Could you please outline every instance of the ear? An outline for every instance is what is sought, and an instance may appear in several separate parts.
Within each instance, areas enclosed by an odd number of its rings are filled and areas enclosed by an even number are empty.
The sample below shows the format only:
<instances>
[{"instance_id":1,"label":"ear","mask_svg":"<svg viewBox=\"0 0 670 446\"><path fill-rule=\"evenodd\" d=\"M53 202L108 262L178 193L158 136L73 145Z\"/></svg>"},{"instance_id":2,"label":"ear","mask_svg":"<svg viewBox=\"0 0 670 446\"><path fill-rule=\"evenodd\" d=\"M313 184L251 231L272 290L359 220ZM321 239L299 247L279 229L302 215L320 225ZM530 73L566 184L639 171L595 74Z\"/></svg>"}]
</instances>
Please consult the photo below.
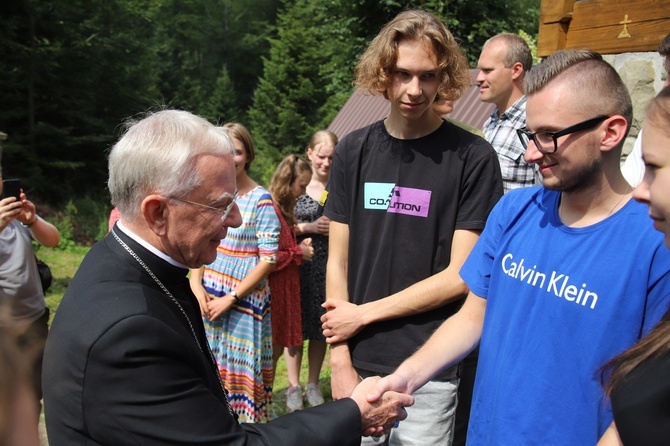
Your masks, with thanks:
<instances>
[{"instance_id":1,"label":"ear","mask_svg":"<svg viewBox=\"0 0 670 446\"><path fill-rule=\"evenodd\" d=\"M610 151L617 147L625 137L628 127L627 119L620 115L615 115L605 121L604 132L600 146L600 151Z\"/></svg>"},{"instance_id":2,"label":"ear","mask_svg":"<svg viewBox=\"0 0 670 446\"><path fill-rule=\"evenodd\" d=\"M521 79L523 76L524 71L523 66L521 62L515 62L512 67L511 67L513 71L512 78L514 80Z\"/></svg>"},{"instance_id":3,"label":"ear","mask_svg":"<svg viewBox=\"0 0 670 446\"><path fill-rule=\"evenodd\" d=\"M141 212L148 228L158 236L164 236L167 232L167 220L169 215L168 198L155 194L147 196L142 202L141 207Z\"/></svg>"}]
</instances>

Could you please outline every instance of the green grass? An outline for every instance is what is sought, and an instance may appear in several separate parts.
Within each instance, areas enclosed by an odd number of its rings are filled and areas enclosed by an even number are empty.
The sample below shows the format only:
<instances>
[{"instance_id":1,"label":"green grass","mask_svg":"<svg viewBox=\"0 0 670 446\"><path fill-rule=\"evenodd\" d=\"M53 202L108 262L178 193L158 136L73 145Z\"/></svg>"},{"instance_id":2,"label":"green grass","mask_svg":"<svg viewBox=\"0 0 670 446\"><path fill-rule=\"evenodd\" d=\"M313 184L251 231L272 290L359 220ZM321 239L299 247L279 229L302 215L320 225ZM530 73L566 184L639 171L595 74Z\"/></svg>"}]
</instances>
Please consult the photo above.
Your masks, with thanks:
<instances>
[{"instance_id":1,"label":"green grass","mask_svg":"<svg viewBox=\"0 0 670 446\"><path fill-rule=\"evenodd\" d=\"M53 276L53 282L45 297L47 305L50 309L52 318L57 310L64 293L89 248L75 246L64 249L52 249L41 247L36 248L36 256L49 265ZM283 357L279 359L275 379L273 398L274 410L277 415L282 415L286 413L286 389L289 387L285 361ZM329 352L327 352L325 361L322 367L319 381L320 387L326 401L332 401L330 383ZM300 377L300 382L304 386L307 381L307 341L305 347Z\"/></svg>"},{"instance_id":2,"label":"green grass","mask_svg":"<svg viewBox=\"0 0 670 446\"><path fill-rule=\"evenodd\" d=\"M273 392L273 402L274 410L276 415L282 415L286 413L286 391L289 386L286 368L286 364L283 355L278 362ZM332 397L330 383L329 350L327 350L326 357L322 366L319 378L319 386L326 401L332 401ZM308 368L307 359L307 350L308 342L305 342L304 346L302 362L300 374L300 382L303 389L307 381Z\"/></svg>"}]
</instances>

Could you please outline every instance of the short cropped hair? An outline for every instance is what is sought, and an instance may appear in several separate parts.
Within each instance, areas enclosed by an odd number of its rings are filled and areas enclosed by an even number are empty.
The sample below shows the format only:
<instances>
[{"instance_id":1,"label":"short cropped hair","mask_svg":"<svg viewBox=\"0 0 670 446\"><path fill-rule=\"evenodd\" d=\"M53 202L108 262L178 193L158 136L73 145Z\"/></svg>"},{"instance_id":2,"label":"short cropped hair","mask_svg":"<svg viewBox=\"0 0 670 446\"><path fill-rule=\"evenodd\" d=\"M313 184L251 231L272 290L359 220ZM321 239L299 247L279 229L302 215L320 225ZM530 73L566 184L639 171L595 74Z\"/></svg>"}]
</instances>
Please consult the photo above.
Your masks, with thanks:
<instances>
[{"instance_id":1,"label":"short cropped hair","mask_svg":"<svg viewBox=\"0 0 670 446\"><path fill-rule=\"evenodd\" d=\"M629 130L632 120L632 104L630 95L620 76L612 66L604 60L600 54L590 50L559 50L531 70L524 79L524 91L529 97L539 92L547 85L558 79L570 83L581 100L584 107L593 111L593 115L622 115L627 121Z\"/></svg>"},{"instance_id":2,"label":"short cropped hair","mask_svg":"<svg viewBox=\"0 0 670 446\"><path fill-rule=\"evenodd\" d=\"M482 49L486 48L493 43L498 42L504 42L507 49L503 62L506 68L510 68L517 62L521 63L523 68L524 72L528 72L532 67L533 61L531 51L527 43L523 38L516 34L508 33L502 33L492 37L485 42Z\"/></svg>"},{"instance_id":3,"label":"short cropped hair","mask_svg":"<svg viewBox=\"0 0 670 446\"><path fill-rule=\"evenodd\" d=\"M246 151L247 157L247 161L245 164L245 170L249 170L251 164L255 158L255 153L253 141L249 132L243 124L239 123L232 123L226 123L223 127L227 132L230 137L237 139L242 143Z\"/></svg>"},{"instance_id":4,"label":"short cropped hair","mask_svg":"<svg viewBox=\"0 0 670 446\"><path fill-rule=\"evenodd\" d=\"M670 34L668 34L659 45L658 49L657 50L660 55L666 57L670 56Z\"/></svg>"},{"instance_id":5,"label":"short cropped hair","mask_svg":"<svg viewBox=\"0 0 670 446\"><path fill-rule=\"evenodd\" d=\"M184 197L202 182L195 168L196 157L203 154L232 155L234 146L224 129L213 125L203 118L185 111L169 110L147 113L143 119L129 119L125 124L125 133L110 151L108 164L109 168L108 186L113 204L117 207L125 220L134 221L139 217L142 199L154 192L167 197Z\"/></svg>"},{"instance_id":6,"label":"short cropped hair","mask_svg":"<svg viewBox=\"0 0 670 446\"><path fill-rule=\"evenodd\" d=\"M440 82L438 89L438 96L444 99L455 100L461 97L465 90L471 83L467 58L453 36L442 21L432 14L421 10L411 10L402 12L384 26L377 36L371 42L359 60L355 70L356 84L367 90L372 94L381 94L388 98L387 90L391 83L392 76L397 60L397 51L399 43L404 40L419 40L429 43L435 52L437 60Z\"/></svg>"}]
</instances>

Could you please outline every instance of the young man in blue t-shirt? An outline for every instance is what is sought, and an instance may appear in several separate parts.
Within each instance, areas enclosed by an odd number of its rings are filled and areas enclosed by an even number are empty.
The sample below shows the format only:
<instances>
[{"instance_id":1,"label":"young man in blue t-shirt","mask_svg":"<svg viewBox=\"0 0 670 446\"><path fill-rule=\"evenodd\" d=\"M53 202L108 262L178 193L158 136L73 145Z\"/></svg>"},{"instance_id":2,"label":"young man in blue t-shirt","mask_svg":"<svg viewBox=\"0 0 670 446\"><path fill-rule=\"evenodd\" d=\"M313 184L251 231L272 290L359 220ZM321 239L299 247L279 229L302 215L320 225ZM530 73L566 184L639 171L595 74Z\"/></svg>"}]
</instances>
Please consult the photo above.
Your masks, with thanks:
<instances>
[{"instance_id":1,"label":"young man in blue t-shirt","mask_svg":"<svg viewBox=\"0 0 670 446\"><path fill-rule=\"evenodd\" d=\"M632 117L631 99L617 72L596 53L586 50L562 50L553 55L528 73L525 83L527 101L527 128L518 131L526 150L525 159L538 165L543 178L543 186L516 190L503 197L492 212L485 230L460 272L471 291L461 311L446 321L417 353L379 383L369 400L390 389L413 393L441 369L455 363L479 343L481 348L467 442L475 445L573 444L595 444L613 419L601 389L599 368L611 357L624 350L652 328L667 310L670 292L670 258L661 237L649 224L646 206L630 200L632 191L619 170L619 154Z\"/></svg>"}]
</instances>

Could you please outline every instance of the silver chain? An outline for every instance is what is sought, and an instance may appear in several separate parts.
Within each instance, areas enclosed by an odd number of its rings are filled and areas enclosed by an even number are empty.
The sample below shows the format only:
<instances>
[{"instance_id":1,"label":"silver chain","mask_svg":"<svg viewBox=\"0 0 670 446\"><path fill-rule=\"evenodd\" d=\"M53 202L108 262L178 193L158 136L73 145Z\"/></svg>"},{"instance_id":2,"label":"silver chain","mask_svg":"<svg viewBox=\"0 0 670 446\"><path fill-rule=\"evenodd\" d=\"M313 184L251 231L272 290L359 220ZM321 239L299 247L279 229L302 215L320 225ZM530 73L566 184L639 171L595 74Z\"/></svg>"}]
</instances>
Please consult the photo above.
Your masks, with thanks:
<instances>
[{"instance_id":1,"label":"silver chain","mask_svg":"<svg viewBox=\"0 0 670 446\"><path fill-rule=\"evenodd\" d=\"M190 328L192 336L201 352L204 354L204 351L197 337L196 333L189 317L181 305L177 300L152 271L134 251L124 242L123 242L112 228L111 232L115 239L145 270L155 282L179 309L185 318ZM215 372L218 378L219 383L224 394L226 405L229 411L234 418L236 417L228 400L227 396L228 394L226 390L222 379L216 367L215 368ZM216 361L208 343L207 342L206 347L212 364L216 366Z\"/></svg>"}]
</instances>

